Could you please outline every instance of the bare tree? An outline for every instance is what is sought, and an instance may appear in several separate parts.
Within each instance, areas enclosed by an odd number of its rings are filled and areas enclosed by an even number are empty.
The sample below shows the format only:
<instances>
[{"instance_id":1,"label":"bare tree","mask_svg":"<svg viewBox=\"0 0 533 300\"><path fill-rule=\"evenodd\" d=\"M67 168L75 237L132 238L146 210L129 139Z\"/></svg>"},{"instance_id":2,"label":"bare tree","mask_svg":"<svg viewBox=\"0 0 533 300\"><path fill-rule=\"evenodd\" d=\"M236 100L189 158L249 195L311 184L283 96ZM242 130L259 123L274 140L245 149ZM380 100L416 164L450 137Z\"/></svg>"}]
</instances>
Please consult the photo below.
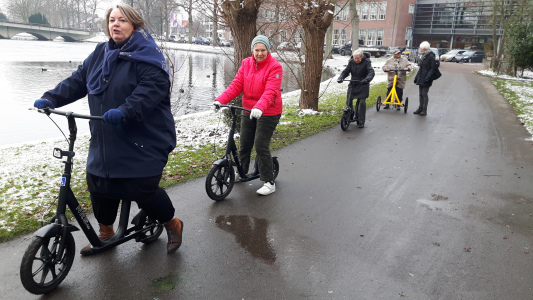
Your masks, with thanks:
<instances>
[{"instance_id":1,"label":"bare tree","mask_svg":"<svg viewBox=\"0 0 533 300\"><path fill-rule=\"evenodd\" d=\"M287 11L291 14L291 18L295 20L295 24L303 29L305 39L301 46L305 48L305 62L303 65L303 75L301 87L300 108L318 110L318 98L321 80L323 56L323 46L326 32L330 26L334 17L334 5L331 0L317 1L307 0L303 1L291 0L287 4L289 9Z\"/></svg>"},{"instance_id":2,"label":"bare tree","mask_svg":"<svg viewBox=\"0 0 533 300\"><path fill-rule=\"evenodd\" d=\"M231 1L227 0L214 0L227 26L229 27L233 37L234 43L234 60L235 70L237 70L242 60L249 56L250 56L250 46L253 39L257 33L257 20L260 7L264 0L235 0Z\"/></svg>"},{"instance_id":3,"label":"bare tree","mask_svg":"<svg viewBox=\"0 0 533 300\"><path fill-rule=\"evenodd\" d=\"M28 22L29 16L37 12L39 6L36 0L9 0L7 3L7 10L13 19L23 22Z\"/></svg>"}]
</instances>

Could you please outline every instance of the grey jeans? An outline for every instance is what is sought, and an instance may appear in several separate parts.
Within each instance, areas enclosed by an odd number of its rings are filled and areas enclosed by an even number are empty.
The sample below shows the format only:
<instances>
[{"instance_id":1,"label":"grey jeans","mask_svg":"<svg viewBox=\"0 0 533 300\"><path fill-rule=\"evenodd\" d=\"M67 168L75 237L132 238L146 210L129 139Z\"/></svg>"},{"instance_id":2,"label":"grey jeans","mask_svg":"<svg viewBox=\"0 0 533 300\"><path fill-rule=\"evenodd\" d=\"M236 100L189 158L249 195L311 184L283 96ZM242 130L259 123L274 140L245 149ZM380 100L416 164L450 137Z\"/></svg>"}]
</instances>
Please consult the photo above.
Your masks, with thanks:
<instances>
[{"instance_id":1,"label":"grey jeans","mask_svg":"<svg viewBox=\"0 0 533 300\"><path fill-rule=\"evenodd\" d=\"M251 151L255 144L256 155L260 176L260 180L266 182L274 181L272 157L270 151L270 142L274 131L280 119L281 115L271 116L263 116L258 119L251 119L249 114L243 112L241 119L240 141L239 152L239 160L245 172L248 173L251 156Z\"/></svg>"},{"instance_id":2,"label":"grey jeans","mask_svg":"<svg viewBox=\"0 0 533 300\"><path fill-rule=\"evenodd\" d=\"M419 108L426 109L427 109L428 101L429 101L428 94L430 86L426 87L419 86Z\"/></svg>"}]
</instances>

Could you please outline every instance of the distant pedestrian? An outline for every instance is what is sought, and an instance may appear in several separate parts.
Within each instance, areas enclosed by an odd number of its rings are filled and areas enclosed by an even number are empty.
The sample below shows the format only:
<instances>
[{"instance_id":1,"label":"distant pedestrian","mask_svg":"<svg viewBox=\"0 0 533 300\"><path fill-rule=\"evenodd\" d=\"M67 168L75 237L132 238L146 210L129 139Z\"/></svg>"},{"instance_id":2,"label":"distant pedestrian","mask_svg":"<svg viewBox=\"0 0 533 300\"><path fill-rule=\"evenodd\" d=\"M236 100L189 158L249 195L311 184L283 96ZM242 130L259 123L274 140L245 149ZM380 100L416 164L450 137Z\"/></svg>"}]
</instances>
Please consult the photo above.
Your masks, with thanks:
<instances>
[{"instance_id":1,"label":"distant pedestrian","mask_svg":"<svg viewBox=\"0 0 533 300\"><path fill-rule=\"evenodd\" d=\"M382 68L388 75L387 88L387 95L389 95L393 87L395 72L388 72L394 70L402 70L397 72L396 92L398 96L400 102L403 102L403 90L405 86L407 76L407 72L411 70L411 65L407 58L401 56L401 52L398 48L393 51L393 57L392 57L386 61ZM384 105L384 109L389 109L389 104ZM400 106L398 106L396 110L400 110Z\"/></svg>"},{"instance_id":2,"label":"distant pedestrian","mask_svg":"<svg viewBox=\"0 0 533 300\"><path fill-rule=\"evenodd\" d=\"M353 107L353 99L357 99L352 120L357 120L358 128L364 128L366 112L366 100L369 96L369 84L374 77L375 73L372 67L369 55L365 53L360 49L358 49L353 52L353 56L350 58L347 66L340 75L337 80L340 84L349 74L351 77L347 93L346 105L349 107Z\"/></svg>"},{"instance_id":3,"label":"distant pedestrian","mask_svg":"<svg viewBox=\"0 0 533 300\"><path fill-rule=\"evenodd\" d=\"M417 110L412 113L417 114L423 116L427 115L427 108L429 100L428 93L433 81L432 78L434 73L437 72L437 64L435 54L430 50L430 45L426 40L420 44L420 50L422 54L421 62L420 60L419 64L420 68L415 76L414 83L419 86L419 106Z\"/></svg>"}]
</instances>

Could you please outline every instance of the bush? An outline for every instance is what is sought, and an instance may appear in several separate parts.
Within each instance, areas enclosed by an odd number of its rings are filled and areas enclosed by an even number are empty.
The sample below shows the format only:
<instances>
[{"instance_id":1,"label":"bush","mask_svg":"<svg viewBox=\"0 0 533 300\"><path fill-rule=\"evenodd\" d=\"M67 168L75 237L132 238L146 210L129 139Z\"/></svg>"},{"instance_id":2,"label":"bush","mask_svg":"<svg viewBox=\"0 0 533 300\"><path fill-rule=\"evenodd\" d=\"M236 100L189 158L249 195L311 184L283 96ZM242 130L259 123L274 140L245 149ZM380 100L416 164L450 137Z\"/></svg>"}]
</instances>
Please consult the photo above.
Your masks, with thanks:
<instances>
[{"instance_id":1,"label":"bush","mask_svg":"<svg viewBox=\"0 0 533 300\"><path fill-rule=\"evenodd\" d=\"M29 18L29 22L32 23L47 25L49 25L49 24L45 16L40 13L36 13L38 14L31 15Z\"/></svg>"}]
</instances>

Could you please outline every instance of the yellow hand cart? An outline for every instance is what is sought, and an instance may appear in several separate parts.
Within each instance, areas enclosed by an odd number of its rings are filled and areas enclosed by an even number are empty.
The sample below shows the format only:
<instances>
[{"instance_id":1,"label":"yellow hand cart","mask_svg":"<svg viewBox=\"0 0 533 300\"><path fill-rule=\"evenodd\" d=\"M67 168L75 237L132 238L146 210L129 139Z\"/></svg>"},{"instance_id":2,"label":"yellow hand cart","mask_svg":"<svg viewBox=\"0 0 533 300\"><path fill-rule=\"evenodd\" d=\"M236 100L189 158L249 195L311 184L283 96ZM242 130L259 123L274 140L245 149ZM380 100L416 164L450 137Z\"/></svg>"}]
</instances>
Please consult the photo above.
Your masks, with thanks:
<instances>
[{"instance_id":1,"label":"yellow hand cart","mask_svg":"<svg viewBox=\"0 0 533 300\"><path fill-rule=\"evenodd\" d=\"M379 111L382 104L383 105L391 105L398 108L398 110L402 107L404 107L404 113L406 113L408 108L408 97L405 98L404 103L401 102L397 93L396 88L397 80L399 71L406 71L408 70L404 70L392 69L386 72L395 72L394 80L393 82L393 86L390 92L386 98L382 103L381 98L381 96L378 96L376 103L376 110Z\"/></svg>"}]
</instances>

